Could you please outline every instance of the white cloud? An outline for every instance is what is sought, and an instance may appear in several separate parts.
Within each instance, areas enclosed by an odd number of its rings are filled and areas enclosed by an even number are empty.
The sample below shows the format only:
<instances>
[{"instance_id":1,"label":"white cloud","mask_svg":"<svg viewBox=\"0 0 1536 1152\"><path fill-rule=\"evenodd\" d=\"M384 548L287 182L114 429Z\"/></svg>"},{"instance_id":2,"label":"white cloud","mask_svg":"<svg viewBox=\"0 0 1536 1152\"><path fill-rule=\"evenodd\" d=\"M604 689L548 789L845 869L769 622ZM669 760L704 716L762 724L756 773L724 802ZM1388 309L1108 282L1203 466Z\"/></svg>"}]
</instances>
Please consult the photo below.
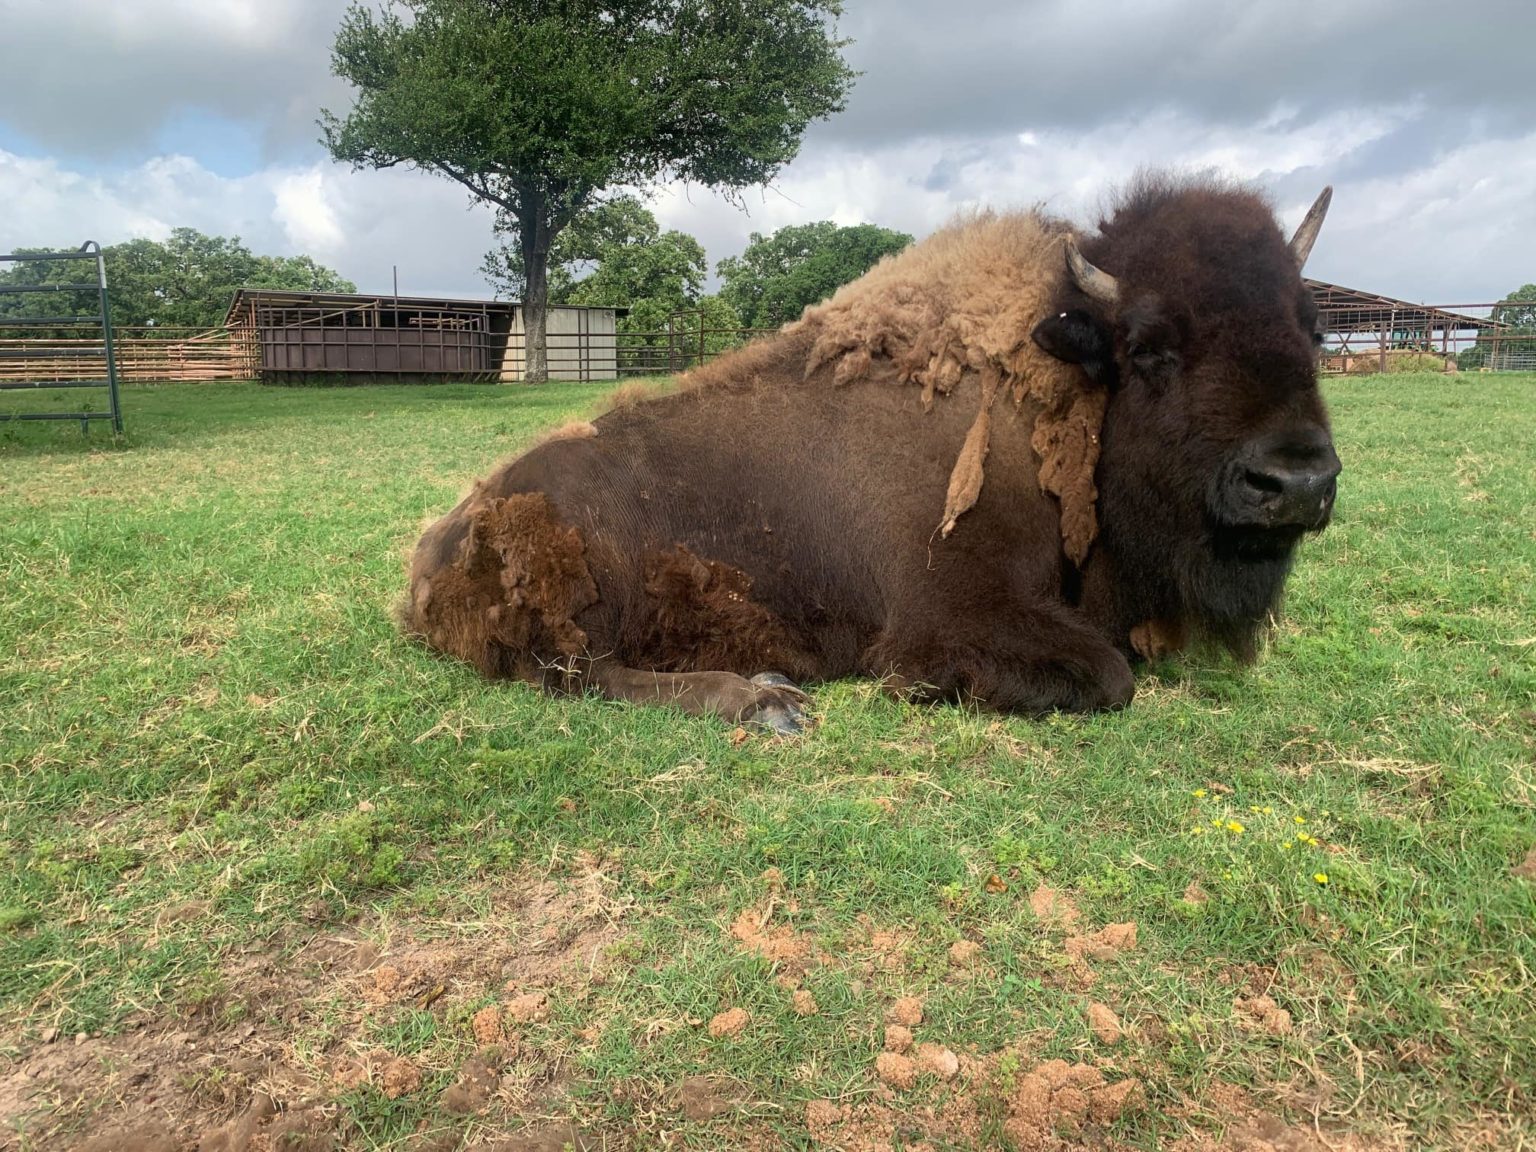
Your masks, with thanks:
<instances>
[{"instance_id":1,"label":"white cloud","mask_svg":"<svg viewBox=\"0 0 1536 1152\"><path fill-rule=\"evenodd\" d=\"M327 196L328 187L334 188L338 181L328 181L326 171L316 168L281 176L274 183L273 190L276 202L272 217L282 227L290 247L329 259L342 250L345 235L338 218L337 208Z\"/></svg>"}]
</instances>

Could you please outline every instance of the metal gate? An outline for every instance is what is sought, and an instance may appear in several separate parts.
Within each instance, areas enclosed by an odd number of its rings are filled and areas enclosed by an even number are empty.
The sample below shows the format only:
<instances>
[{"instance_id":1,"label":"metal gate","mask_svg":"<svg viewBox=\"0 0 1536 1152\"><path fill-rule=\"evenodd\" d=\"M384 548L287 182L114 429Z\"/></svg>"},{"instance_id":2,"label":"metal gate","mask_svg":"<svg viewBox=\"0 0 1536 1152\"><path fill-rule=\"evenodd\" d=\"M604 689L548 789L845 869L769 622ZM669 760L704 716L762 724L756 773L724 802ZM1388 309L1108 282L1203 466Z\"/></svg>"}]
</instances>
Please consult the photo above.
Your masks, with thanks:
<instances>
[{"instance_id":1,"label":"metal gate","mask_svg":"<svg viewBox=\"0 0 1536 1152\"><path fill-rule=\"evenodd\" d=\"M0 380L0 391L91 388L106 389L107 407L103 412L88 407L83 411L0 413L0 422L12 420L80 420L83 433L88 432L90 420L111 420L115 433L122 433L123 428L104 259L99 243L88 241L76 252L0 254L0 264L54 261L95 261L96 282L73 282L50 284L0 284L0 295L67 294L74 298L89 292L96 295L97 310L67 315L0 315L0 330L7 328L42 330L98 328L101 342L97 343L93 332L86 337L92 342L82 347L79 338L63 339L43 337L35 342L35 347L0 348L0 358L42 360L66 357L88 357L104 362L105 377L100 379L54 380Z\"/></svg>"}]
</instances>

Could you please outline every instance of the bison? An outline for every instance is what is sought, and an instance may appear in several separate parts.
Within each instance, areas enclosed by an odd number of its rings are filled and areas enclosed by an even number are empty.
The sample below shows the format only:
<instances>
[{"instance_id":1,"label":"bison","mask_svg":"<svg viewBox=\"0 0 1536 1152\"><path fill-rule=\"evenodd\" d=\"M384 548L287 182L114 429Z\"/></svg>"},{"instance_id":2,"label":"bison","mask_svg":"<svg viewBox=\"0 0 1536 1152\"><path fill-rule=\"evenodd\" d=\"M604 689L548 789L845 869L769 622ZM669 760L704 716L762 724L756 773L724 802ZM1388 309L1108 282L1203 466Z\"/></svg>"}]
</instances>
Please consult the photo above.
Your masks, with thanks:
<instances>
[{"instance_id":1,"label":"bison","mask_svg":"<svg viewBox=\"0 0 1536 1152\"><path fill-rule=\"evenodd\" d=\"M1214 181L1144 177L1128 188L1088 236L1039 211L971 214L881 264L777 333L686 374L672 393L623 403L501 465L419 539L400 616L405 629L486 674L796 731L807 722L801 683L869 676L912 698L962 700L1023 714L1122 708L1134 697L1133 663L1206 639L1249 661L1280 596L1299 540L1329 523L1340 468L1317 383L1318 310L1300 274L1332 196L1326 188L1289 242L1260 194Z\"/></svg>"}]
</instances>

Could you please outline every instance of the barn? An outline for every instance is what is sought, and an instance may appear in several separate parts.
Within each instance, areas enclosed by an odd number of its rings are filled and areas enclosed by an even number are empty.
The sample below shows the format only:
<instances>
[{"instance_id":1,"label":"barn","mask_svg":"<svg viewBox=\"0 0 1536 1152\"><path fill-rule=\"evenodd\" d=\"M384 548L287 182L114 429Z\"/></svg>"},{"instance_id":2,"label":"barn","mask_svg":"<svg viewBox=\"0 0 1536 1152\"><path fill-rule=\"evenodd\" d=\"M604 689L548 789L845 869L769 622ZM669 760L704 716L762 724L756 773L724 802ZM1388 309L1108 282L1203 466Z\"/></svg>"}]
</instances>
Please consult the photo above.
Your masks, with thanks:
<instances>
[{"instance_id":1,"label":"barn","mask_svg":"<svg viewBox=\"0 0 1536 1152\"><path fill-rule=\"evenodd\" d=\"M289 291L241 288L234 295L224 323L251 376L277 381L323 376L512 381L524 378L524 307L517 302ZM627 309L611 307L551 306L547 320L549 378L561 380L611 380L618 375L617 320Z\"/></svg>"}]
</instances>

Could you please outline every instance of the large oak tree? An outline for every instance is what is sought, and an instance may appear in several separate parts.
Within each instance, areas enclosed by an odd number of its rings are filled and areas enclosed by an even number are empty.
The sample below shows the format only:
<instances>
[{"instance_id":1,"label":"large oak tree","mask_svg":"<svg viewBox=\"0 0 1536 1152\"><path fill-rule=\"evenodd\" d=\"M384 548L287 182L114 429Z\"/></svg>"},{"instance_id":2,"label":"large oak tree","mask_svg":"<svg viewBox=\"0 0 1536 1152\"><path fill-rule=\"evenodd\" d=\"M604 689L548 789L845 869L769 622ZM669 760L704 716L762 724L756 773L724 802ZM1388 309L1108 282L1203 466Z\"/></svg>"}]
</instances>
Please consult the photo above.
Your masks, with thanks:
<instances>
[{"instance_id":1,"label":"large oak tree","mask_svg":"<svg viewBox=\"0 0 1536 1152\"><path fill-rule=\"evenodd\" d=\"M358 3L349 9L333 45L333 70L355 88L354 106L344 117L322 112L325 141L334 158L362 167L413 166L449 177L515 219L525 275L526 379L545 380L549 256L554 240L577 215L601 202L606 192L678 179L733 193L768 181L796 154L806 125L840 110L854 75L843 62L835 29L840 0L394 0L380 14Z\"/></svg>"}]
</instances>

